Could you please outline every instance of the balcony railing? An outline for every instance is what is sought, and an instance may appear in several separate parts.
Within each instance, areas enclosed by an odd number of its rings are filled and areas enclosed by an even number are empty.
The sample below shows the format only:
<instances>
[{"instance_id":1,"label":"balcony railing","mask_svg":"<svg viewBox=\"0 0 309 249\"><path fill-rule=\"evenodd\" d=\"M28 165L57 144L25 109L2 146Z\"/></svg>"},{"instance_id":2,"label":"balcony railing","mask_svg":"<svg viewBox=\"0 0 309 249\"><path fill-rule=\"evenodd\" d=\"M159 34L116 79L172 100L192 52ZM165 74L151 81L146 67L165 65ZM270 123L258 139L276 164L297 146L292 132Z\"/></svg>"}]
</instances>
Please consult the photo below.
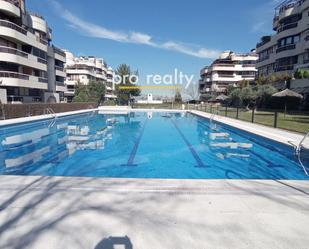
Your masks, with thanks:
<instances>
[{"instance_id":1,"label":"balcony railing","mask_svg":"<svg viewBox=\"0 0 309 249\"><path fill-rule=\"evenodd\" d=\"M0 71L0 78L13 78L25 80L29 80L30 75L23 74L16 72L4 71Z\"/></svg>"},{"instance_id":2,"label":"balcony railing","mask_svg":"<svg viewBox=\"0 0 309 249\"><path fill-rule=\"evenodd\" d=\"M47 61L46 60L39 57L37 59L38 62L43 64L47 65Z\"/></svg>"},{"instance_id":3,"label":"balcony railing","mask_svg":"<svg viewBox=\"0 0 309 249\"><path fill-rule=\"evenodd\" d=\"M277 72L286 71L290 71L294 69L294 65L287 65L283 66L279 66L274 70Z\"/></svg>"},{"instance_id":4,"label":"balcony railing","mask_svg":"<svg viewBox=\"0 0 309 249\"><path fill-rule=\"evenodd\" d=\"M258 48L266 44L271 41L271 36L265 36L260 40L262 41L257 44L257 48Z\"/></svg>"},{"instance_id":5,"label":"balcony railing","mask_svg":"<svg viewBox=\"0 0 309 249\"><path fill-rule=\"evenodd\" d=\"M9 28L17 31L25 35L27 35L27 30L26 30L19 26L14 23L4 20L0 20L0 26Z\"/></svg>"},{"instance_id":6,"label":"balcony railing","mask_svg":"<svg viewBox=\"0 0 309 249\"><path fill-rule=\"evenodd\" d=\"M282 32L289 29L296 28L298 25L297 21L296 23L291 23L283 26L278 29L278 33Z\"/></svg>"},{"instance_id":7,"label":"balcony railing","mask_svg":"<svg viewBox=\"0 0 309 249\"><path fill-rule=\"evenodd\" d=\"M48 79L47 78L43 78L39 77L38 80L40 83L48 83Z\"/></svg>"},{"instance_id":8,"label":"balcony railing","mask_svg":"<svg viewBox=\"0 0 309 249\"><path fill-rule=\"evenodd\" d=\"M65 52L62 50L54 46L53 47L55 53L60 55L64 57L66 56Z\"/></svg>"},{"instance_id":9,"label":"balcony railing","mask_svg":"<svg viewBox=\"0 0 309 249\"><path fill-rule=\"evenodd\" d=\"M63 73L64 69L64 68L60 66L55 65L55 69L59 71L62 71Z\"/></svg>"},{"instance_id":10,"label":"balcony railing","mask_svg":"<svg viewBox=\"0 0 309 249\"><path fill-rule=\"evenodd\" d=\"M221 78L234 78L234 75L225 75L219 74L218 77Z\"/></svg>"},{"instance_id":11,"label":"balcony railing","mask_svg":"<svg viewBox=\"0 0 309 249\"><path fill-rule=\"evenodd\" d=\"M217 63L219 64L215 64L212 66L226 67L234 67L235 65L236 64L231 64Z\"/></svg>"},{"instance_id":12,"label":"balcony railing","mask_svg":"<svg viewBox=\"0 0 309 249\"><path fill-rule=\"evenodd\" d=\"M36 37L36 40L44 45L48 45L48 41L42 38L38 37Z\"/></svg>"},{"instance_id":13,"label":"balcony railing","mask_svg":"<svg viewBox=\"0 0 309 249\"><path fill-rule=\"evenodd\" d=\"M292 50L296 48L296 44L292 44L284 46L283 46L277 49L276 52L277 53L278 53L288 50Z\"/></svg>"},{"instance_id":14,"label":"balcony railing","mask_svg":"<svg viewBox=\"0 0 309 249\"><path fill-rule=\"evenodd\" d=\"M267 55L261 58L258 59L260 60L256 61L259 63L269 59L270 57L270 55Z\"/></svg>"},{"instance_id":15,"label":"balcony railing","mask_svg":"<svg viewBox=\"0 0 309 249\"><path fill-rule=\"evenodd\" d=\"M241 66L246 67L255 67L257 65L253 64L244 64Z\"/></svg>"},{"instance_id":16,"label":"balcony railing","mask_svg":"<svg viewBox=\"0 0 309 249\"><path fill-rule=\"evenodd\" d=\"M19 8L20 7L19 0L4 0L2 1L8 2L14 5Z\"/></svg>"},{"instance_id":17,"label":"balcony railing","mask_svg":"<svg viewBox=\"0 0 309 249\"><path fill-rule=\"evenodd\" d=\"M27 35L28 31L33 34L34 33L21 27L16 24L6 20L1 19L0 22L0 26L9 28L14 30L24 35ZM36 40L41 43L45 45L48 45L48 41L44 40L43 38L37 37L36 36Z\"/></svg>"},{"instance_id":18,"label":"balcony railing","mask_svg":"<svg viewBox=\"0 0 309 249\"><path fill-rule=\"evenodd\" d=\"M20 56L26 58L28 58L28 54L20 50L15 49L15 48L0 46L0 53L8 53Z\"/></svg>"},{"instance_id":19,"label":"balcony railing","mask_svg":"<svg viewBox=\"0 0 309 249\"><path fill-rule=\"evenodd\" d=\"M56 81L56 85L59 86L65 86L65 83L64 82Z\"/></svg>"}]
</instances>

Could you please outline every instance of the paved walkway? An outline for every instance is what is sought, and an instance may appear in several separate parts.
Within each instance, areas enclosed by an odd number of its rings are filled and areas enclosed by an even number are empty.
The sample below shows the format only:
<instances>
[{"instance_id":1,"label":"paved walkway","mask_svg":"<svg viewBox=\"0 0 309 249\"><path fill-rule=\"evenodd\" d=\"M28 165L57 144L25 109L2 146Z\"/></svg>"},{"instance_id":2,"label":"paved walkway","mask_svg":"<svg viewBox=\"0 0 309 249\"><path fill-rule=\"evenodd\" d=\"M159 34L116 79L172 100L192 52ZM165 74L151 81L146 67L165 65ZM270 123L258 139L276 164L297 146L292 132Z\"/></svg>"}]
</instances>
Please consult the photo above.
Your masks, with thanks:
<instances>
[{"instance_id":1,"label":"paved walkway","mask_svg":"<svg viewBox=\"0 0 309 249\"><path fill-rule=\"evenodd\" d=\"M111 248L160 249L251 248L271 248L304 249L309 247L309 181L261 181L217 180L162 180L77 178L0 176L0 249L14 248L49 249L107 249ZM111 246L115 244L127 245L116 247Z\"/></svg>"}]
</instances>

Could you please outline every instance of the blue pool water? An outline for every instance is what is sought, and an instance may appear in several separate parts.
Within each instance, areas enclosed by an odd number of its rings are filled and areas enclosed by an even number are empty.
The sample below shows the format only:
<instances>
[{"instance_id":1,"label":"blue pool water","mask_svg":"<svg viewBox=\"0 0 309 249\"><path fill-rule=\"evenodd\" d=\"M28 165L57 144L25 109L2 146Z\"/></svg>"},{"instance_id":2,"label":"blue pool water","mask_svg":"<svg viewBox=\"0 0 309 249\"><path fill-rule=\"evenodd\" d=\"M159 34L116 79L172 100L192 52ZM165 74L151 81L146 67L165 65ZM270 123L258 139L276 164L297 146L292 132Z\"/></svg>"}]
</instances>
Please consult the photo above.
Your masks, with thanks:
<instances>
[{"instance_id":1,"label":"blue pool water","mask_svg":"<svg viewBox=\"0 0 309 249\"><path fill-rule=\"evenodd\" d=\"M48 120L4 127L0 127L0 174L7 175L75 176L98 177L196 179L289 179L308 180L298 163L291 147L224 125L211 123L206 119L191 114L179 113L153 113L134 112L124 115L84 114L59 118L54 125ZM304 162L308 167L309 161Z\"/></svg>"}]
</instances>

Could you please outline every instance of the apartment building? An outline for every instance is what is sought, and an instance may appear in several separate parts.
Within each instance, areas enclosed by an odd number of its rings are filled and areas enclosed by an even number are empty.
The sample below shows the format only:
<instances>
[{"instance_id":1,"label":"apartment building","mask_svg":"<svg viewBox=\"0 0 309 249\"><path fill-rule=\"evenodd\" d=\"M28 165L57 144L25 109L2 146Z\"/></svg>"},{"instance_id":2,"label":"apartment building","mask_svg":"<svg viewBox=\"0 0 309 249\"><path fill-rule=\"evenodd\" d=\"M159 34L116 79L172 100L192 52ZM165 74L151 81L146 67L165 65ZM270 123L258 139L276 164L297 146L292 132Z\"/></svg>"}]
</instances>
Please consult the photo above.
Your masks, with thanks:
<instances>
[{"instance_id":1,"label":"apartment building","mask_svg":"<svg viewBox=\"0 0 309 249\"><path fill-rule=\"evenodd\" d=\"M80 83L86 85L88 85L90 81L94 81L101 82L106 85L106 92L105 99L115 99L116 97L114 94L115 87L114 82L114 72L112 68L107 66L107 65L102 58L97 58L93 56L89 56L75 57L74 54L69 51L65 51L66 57L66 62L65 69L67 76L65 83L67 89L65 93L65 96L68 102L72 102L75 94L75 88L76 84Z\"/></svg>"},{"instance_id":2,"label":"apartment building","mask_svg":"<svg viewBox=\"0 0 309 249\"><path fill-rule=\"evenodd\" d=\"M287 73L291 75L299 68L309 68L309 0L288 0L281 3L275 10L275 16L273 20L273 29L276 33L272 35L262 37L260 42L257 45L257 52L259 56L259 59L257 63L258 75L266 77L273 74L278 74Z\"/></svg>"},{"instance_id":3,"label":"apartment building","mask_svg":"<svg viewBox=\"0 0 309 249\"><path fill-rule=\"evenodd\" d=\"M201 79L199 82L199 90L201 94L209 93L210 94L216 94L225 93L228 87L232 85L236 87L242 80L252 81L255 79L257 71L256 66L256 61L258 60L258 56L253 49L250 53L242 54L237 54L231 51L227 51L223 52L217 60L216 60L209 66L204 67L200 72Z\"/></svg>"},{"instance_id":4,"label":"apartment building","mask_svg":"<svg viewBox=\"0 0 309 249\"><path fill-rule=\"evenodd\" d=\"M60 102L63 98L65 88L64 81L66 76L64 71L65 55L63 51L51 45L52 37L52 31L43 17L39 15L28 12L25 7L25 0L0 0L0 97L1 103L18 103L41 102Z\"/></svg>"}]
</instances>

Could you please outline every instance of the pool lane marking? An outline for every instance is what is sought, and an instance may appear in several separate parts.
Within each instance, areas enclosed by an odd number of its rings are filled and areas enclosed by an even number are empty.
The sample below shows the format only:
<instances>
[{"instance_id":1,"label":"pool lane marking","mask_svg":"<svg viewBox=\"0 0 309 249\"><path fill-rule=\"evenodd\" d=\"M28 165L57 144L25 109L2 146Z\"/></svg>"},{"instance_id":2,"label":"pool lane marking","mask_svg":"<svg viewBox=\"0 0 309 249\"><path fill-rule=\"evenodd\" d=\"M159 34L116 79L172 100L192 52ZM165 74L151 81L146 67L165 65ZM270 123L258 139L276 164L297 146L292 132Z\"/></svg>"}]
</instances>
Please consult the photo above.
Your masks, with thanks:
<instances>
[{"instance_id":1,"label":"pool lane marking","mask_svg":"<svg viewBox=\"0 0 309 249\"><path fill-rule=\"evenodd\" d=\"M144 133L145 128L148 120L147 119L144 123L139 135L139 136L136 141L132 150L126 166L135 166L134 163L135 158L140 142L142 137Z\"/></svg>"},{"instance_id":2,"label":"pool lane marking","mask_svg":"<svg viewBox=\"0 0 309 249\"><path fill-rule=\"evenodd\" d=\"M191 144L187 139L180 129L179 127L174 120L171 119L171 121L182 138L186 144L190 151L197 163L198 164L197 167L206 167L202 160L201 159L198 155L196 151Z\"/></svg>"}]
</instances>

